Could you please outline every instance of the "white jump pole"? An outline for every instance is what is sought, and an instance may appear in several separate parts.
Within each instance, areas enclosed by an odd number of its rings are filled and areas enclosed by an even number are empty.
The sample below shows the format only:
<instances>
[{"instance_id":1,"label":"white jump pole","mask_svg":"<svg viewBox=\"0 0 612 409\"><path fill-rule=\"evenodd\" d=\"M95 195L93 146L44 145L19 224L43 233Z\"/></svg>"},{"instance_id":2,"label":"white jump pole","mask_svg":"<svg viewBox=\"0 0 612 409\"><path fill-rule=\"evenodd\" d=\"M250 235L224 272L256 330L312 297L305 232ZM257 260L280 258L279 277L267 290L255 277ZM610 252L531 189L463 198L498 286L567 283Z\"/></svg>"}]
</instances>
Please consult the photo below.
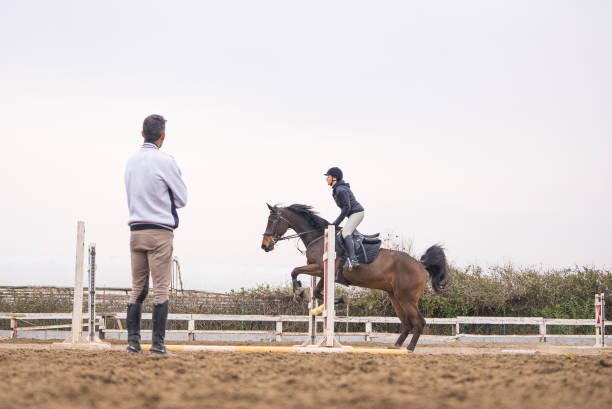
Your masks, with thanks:
<instances>
[{"instance_id":1,"label":"white jump pole","mask_svg":"<svg viewBox=\"0 0 612 409\"><path fill-rule=\"evenodd\" d=\"M595 347L605 347L605 309L604 292L599 294L595 294Z\"/></svg>"},{"instance_id":2,"label":"white jump pole","mask_svg":"<svg viewBox=\"0 0 612 409\"><path fill-rule=\"evenodd\" d=\"M316 278L311 276L311 286L309 300L309 337L301 346L312 346L341 347L340 343L336 340L334 334L335 312L335 261L336 257L335 248L335 226L331 225L325 230L324 237L324 250L323 255L324 275L323 279L324 287L324 303L318 307L316 299L312 296L316 285ZM322 341L316 345L316 316L320 314L323 316L324 328Z\"/></svg>"},{"instance_id":3,"label":"white jump pole","mask_svg":"<svg viewBox=\"0 0 612 409\"><path fill-rule=\"evenodd\" d=\"M323 311L324 325L324 338L325 346L330 347L334 346L335 301L335 225L329 225L325 232L325 237L323 258L324 266L324 300L325 310Z\"/></svg>"},{"instance_id":4,"label":"white jump pole","mask_svg":"<svg viewBox=\"0 0 612 409\"><path fill-rule=\"evenodd\" d=\"M80 343L82 340L83 289L83 275L85 227L85 223L82 221L77 221L77 228L76 256L75 267L75 282L73 300L72 328L71 341L74 344Z\"/></svg>"},{"instance_id":5,"label":"white jump pole","mask_svg":"<svg viewBox=\"0 0 612 409\"><path fill-rule=\"evenodd\" d=\"M77 228L76 258L75 271L75 281L73 302L72 329L71 335L64 342L52 344L52 347L59 348L96 349L109 349L111 345L101 342L95 333L95 244L92 244L89 249L89 267L88 328L88 336L83 338L83 276L85 225L83 221L77 221Z\"/></svg>"}]
</instances>

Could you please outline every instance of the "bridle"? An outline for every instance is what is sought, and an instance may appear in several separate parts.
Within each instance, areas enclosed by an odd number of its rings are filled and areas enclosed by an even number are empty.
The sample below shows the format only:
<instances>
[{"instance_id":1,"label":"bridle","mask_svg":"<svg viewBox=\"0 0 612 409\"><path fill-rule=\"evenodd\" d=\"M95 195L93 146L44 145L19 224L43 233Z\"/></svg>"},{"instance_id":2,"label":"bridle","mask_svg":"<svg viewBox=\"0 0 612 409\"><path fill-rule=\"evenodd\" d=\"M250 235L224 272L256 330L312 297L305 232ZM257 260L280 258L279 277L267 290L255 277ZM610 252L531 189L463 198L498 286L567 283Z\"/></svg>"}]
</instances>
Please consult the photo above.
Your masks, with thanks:
<instances>
[{"instance_id":1,"label":"bridle","mask_svg":"<svg viewBox=\"0 0 612 409\"><path fill-rule=\"evenodd\" d=\"M274 212L269 216L276 216L274 223L273 231L267 231L263 233L263 236L271 236L272 245L280 241L287 240L295 238L299 238L303 235L317 231L316 229L300 233L296 233L296 234L279 237L278 232L278 227L281 220L286 222L291 229L292 227L291 222L284 217L278 212ZM315 241L319 240L317 238Z\"/></svg>"}]
</instances>

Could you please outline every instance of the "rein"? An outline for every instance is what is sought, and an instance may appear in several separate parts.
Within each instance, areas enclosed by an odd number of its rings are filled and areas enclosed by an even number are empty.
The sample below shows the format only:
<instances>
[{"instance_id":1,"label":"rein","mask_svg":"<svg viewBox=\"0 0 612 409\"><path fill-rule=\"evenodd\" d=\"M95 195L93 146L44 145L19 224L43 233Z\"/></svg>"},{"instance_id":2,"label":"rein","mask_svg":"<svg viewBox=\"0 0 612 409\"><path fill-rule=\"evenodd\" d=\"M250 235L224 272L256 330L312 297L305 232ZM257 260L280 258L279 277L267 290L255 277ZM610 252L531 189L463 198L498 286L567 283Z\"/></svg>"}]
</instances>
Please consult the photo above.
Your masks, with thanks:
<instances>
[{"instance_id":1,"label":"rein","mask_svg":"<svg viewBox=\"0 0 612 409\"><path fill-rule=\"evenodd\" d=\"M272 236L271 239L275 244L280 241L287 240L295 238L301 238L301 236L314 232L319 231L316 229L304 232L280 237L276 237L277 235L277 230L280 220L285 221L291 228L291 223L287 219L280 215L280 213L274 213L277 217L275 220L274 228L272 232L267 231L263 233L263 236ZM320 236L312 241L311 243L307 245L307 248L313 243L324 236ZM301 250L297 249L301 252Z\"/></svg>"},{"instance_id":2,"label":"rein","mask_svg":"<svg viewBox=\"0 0 612 409\"><path fill-rule=\"evenodd\" d=\"M276 242L289 239L298 238L306 234L317 231L318 230L310 230L310 231L299 233L291 235L285 236L278 238L274 238L272 239Z\"/></svg>"}]
</instances>

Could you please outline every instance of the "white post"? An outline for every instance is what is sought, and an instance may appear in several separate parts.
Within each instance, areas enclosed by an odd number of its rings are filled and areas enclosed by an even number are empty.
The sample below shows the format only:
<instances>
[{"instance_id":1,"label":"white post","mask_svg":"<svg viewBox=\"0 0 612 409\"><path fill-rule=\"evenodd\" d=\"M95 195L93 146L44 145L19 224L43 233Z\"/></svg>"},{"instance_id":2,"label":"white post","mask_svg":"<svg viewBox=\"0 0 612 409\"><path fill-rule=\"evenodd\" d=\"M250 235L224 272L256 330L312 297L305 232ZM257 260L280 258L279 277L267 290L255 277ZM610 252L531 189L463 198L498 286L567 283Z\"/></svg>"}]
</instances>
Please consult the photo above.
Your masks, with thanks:
<instances>
[{"instance_id":1,"label":"white post","mask_svg":"<svg viewBox=\"0 0 612 409\"><path fill-rule=\"evenodd\" d=\"M101 316L98 320L98 338L103 339L104 337L104 331L106 330L105 323L105 316Z\"/></svg>"},{"instance_id":2,"label":"white post","mask_svg":"<svg viewBox=\"0 0 612 409\"><path fill-rule=\"evenodd\" d=\"M71 342L75 344L80 342L82 337L82 328L83 280L84 247L85 229L85 225L83 221L78 221L77 224L76 260L75 265L75 281L73 303L72 328L72 333Z\"/></svg>"},{"instance_id":3,"label":"white post","mask_svg":"<svg viewBox=\"0 0 612 409\"><path fill-rule=\"evenodd\" d=\"M324 299L325 311L323 312L324 322L324 327L325 345L329 347L334 347L334 341L335 306L335 233L335 225L329 225L325 232L325 238L323 259L324 263Z\"/></svg>"},{"instance_id":4,"label":"white post","mask_svg":"<svg viewBox=\"0 0 612 409\"><path fill-rule=\"evenodd\" d=\"M95 244L91 244L89 261L90 265L89 271L88 324L88 337L83 337L83 273L84 251L85 226L83 221L77 221L77 228L76 258L75 271L75 279L71 335L64 342L51 344L55 348L72 348L95 349L110 349L110 344L103 343L95 333L95 326L96 322L95 311Z\"/></svg>"},{"instance_id":5,"label":"white post","mask_svg":"<svg viewBox=\"0 0 612 409\"><path fill-rule=\"evenodd\" d=\"M365 324L365 340L366 342L370 342L372 339L372 323L371 321L367 321Z\"/></svg>"},{"instance_id":6,"label":"white post","mask_svg":"<svg viewBox=\"0 0 612 409\"><path fill-rule=\"evenodd\" d=\"M191 341L195 341L195 320L191 319L188 322L188 332L189 330L188 336L188 340Z\"/></svg>"},{"instance_id":7,"label":"white post","mask_svg":"<svg viewBox=\"0 0 612 409\"><path fill-rule=\"evenodd\" d=\"M11 339L16 338L17 335L18 321L16 318L11 318L10 322L11 328L11 333L10 337Z\"/></svg>"},{"instance_id":8,"label":"white post","mask_svg":"<svg viewBox=\"0 0 612 409\"><path fill-rule=\"evenodd\" d=\"M542 318L542 320L539 325L539 328L540 342L547 342L546 338L547 336L547 330L546 319L544 318Z\"/></svg>"},{"instance_id":9,"label":"white post","mask_svg":"<svg viewBox=\"0 0 612 409\"><path fill-rule=\"evenodd\" d=\"M595 347L601 347L605 346L605 334L604 311L604 292L599 294L595 294Z\"/></svg>"},{"instance_id":10,"label":"white post","mask_svg":"<svg viewBox=\"0 0 612 409\"><path fill-rule=\"evenodd\" d=\"M275 329L276 341L277 342L282 342L282 334L283 328L282 321L278 320L280 321L276 321Z\"/></svg>"},{"instance_id":11,"label":"white post","mask_svg":"<svg viewBox=\"0 0 612 409\"><path fill-rule=\"evenodd\" d=\"M311 287L309 301L309 337L301 346L315 345L316 337L316 315L322 314L323 320L323 340L315 346L338 347L343 347L334 337L335 309L335 262L336 258L335 249L335 226L331 225L325 230L324 237L323 266L324 270L323 282L324 286L324 303L317 308L313 293L316 283L316 279L311 276Z\"/></svg>"}]
</instances>

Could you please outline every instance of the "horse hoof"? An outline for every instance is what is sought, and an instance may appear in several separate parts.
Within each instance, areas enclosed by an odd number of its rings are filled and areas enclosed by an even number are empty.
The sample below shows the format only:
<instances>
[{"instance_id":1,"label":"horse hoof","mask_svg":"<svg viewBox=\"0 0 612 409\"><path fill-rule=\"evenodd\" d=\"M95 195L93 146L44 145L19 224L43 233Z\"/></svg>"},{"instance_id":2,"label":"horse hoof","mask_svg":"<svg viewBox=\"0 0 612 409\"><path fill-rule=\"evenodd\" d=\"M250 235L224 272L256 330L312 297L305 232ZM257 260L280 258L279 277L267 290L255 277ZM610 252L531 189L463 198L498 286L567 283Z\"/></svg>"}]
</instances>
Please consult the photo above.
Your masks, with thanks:
<instances>
[{"instance_id":1,"label":"horse hoof","mask_svg":"<svg viewBox=\"0 0 612 409\"><path fill-rule=\"evenodd\" d=\"M347 295L343 295L340 297L336 297L334 300L335 305L339 305L343 304L348 305L349 303L349 299Z\"/></svg>"},{"instance_id":2,"label":"horse hoof","mask_svg":"<svg viewBox=\"0 0 612 409\"><path fill-rule=\"evenodd\" d=\"M302 288L301 290L293 292L293 301L298 302L299 302L303 301L304 297L304 291Z\"/></svg>"}]
</instances>

